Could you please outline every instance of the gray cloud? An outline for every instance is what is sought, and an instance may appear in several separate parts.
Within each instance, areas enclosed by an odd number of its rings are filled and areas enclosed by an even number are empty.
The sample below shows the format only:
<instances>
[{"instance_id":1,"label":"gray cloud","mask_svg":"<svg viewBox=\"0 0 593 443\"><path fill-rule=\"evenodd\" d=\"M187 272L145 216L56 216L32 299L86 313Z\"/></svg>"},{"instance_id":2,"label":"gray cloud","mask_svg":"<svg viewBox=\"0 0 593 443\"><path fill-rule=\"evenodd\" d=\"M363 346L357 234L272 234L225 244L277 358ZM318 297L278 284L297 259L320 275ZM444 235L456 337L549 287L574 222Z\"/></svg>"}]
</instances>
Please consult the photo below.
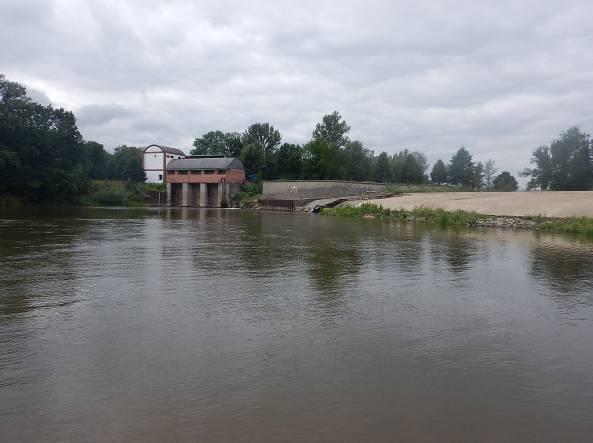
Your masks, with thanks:
<instances>
[{"instance_id":1,"label":"gray cloud","mask_svg":"<svg viewBox=\"0 0 593 443\"><path fill-rule=\"evenodd\" d=\"M307 141L315 124L326 113L338 109L352 127L352 136L376 151L394 152L405 147L424 151L430 160L447 159L462 144L468 147L479 161L493 157L500 167L516 172L528 164L531 151L573 124L592 131L593 11L586 1L429 1L303 1L298 3L282 1L237 2L229 1L97 1L4 0L0 5L0 39L9 43L0 54L0 65L9 79L25 83L35 95L76 112L82 134L111 148L121 144L140 145L156 142L187 148L194 137L212 129L241 131L251 122L268 121L278 127L287 141Z\"/></svg>"}]
</instances>

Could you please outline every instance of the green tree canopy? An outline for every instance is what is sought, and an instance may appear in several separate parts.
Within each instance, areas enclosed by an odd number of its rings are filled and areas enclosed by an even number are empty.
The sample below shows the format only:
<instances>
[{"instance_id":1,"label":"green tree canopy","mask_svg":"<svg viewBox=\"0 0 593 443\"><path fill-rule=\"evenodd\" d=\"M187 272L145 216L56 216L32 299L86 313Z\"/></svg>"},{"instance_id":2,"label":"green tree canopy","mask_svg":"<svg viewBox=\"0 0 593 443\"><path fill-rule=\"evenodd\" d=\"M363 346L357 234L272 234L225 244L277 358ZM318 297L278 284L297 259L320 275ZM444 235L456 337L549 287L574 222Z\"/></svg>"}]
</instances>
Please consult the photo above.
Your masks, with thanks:
<instances>
[{"instance_id":1,"label":"green tree canopy","mask_svg":"<svg viewBox=\"0 0 593 443\"><path fill-rule=\"evenodd\" d=\"M194 149L189 153L192 155L224 155L228 157L238 157L243 146L240 135L241 134L230 132L225 133L219 130L210 131L195 139L193 143Z\"/></svg>"},{"instance_id":2,"label":"green tree canopy","mask_svg":"<svg viewBox=\"0 0 593 443\"><path fill-rule=\"evenodd\" d=\"M432 182L436 184L443 184L447 182L447 174L448 176L447 168L443 161L439 159L434 165L430 175Z\"/></svg>"},{"instance_id":3,"label":"green tree canopy","mask_svg":"<svg viewBox=\"0 0 593 443\"><path fill-rule=\"evenodd\" d=\"M495 191L506 192L512 192L518 190L518 184L516 179L508 171L504 171L496 177L493 182L493 188Z\"/></svg>"},{"instance_id":4,"label":"green tree canopy","mask_svg":"<svg viewBox=\"0 0 593 443\"><path fill-rule=\"evenodd\" d=\"M243 134L241 138L243 145L247 145L250 144L262 150L262 153L264 160L268 154L273 154L280 144L282 138L280 132L268 123L256 123L249 126Z\"/></svg>"},{"instance_id":5,"label":"green tree canopy","mask_svg":"<svg viewBox=\"0 0 593 443\"><path fill-rule=\"evenodd\" d=\"M135 147L124 145L120 146L115 148L113 156L113 177L120 180L139 181L145 181L145 174L142 165L143 148Z\"/></svg>"},{"instance_id":6,"label":"green tree canopy","mask_svg":"<svg viewBox=\"0 0 593 443\"><path fill-rule=\"evenodd\" d=\"M373 152L363 146L362 142L358 141L347 141L343 150L344 166L344 179L358 181L362 181L371 179L373 175Z\"/></svg>"},{"instance_id":7,"label":"green tree canopy","mask_svg":"<svg viewBox=\"0 0 593 443\"><path fill-rule=\"evenodd\" d=\"M382 183L386 183L391 182L393 178L390 158L386 152L381 152L376 160L375 169L375 180Z\"/></svg>"},{"instance_id":8,"label":"green tree canopy","mask_svg":"<svg viewBox=\"0 0 593 443\"><path fill-rule=\"evenodd\" d=\"M280 178L296 179L300 176L302 168L302 147L295 144L284 143L276 152L276 160L277 172Z\"/></svg>"},{"instance_id":9,"label":"green tree canopy","mask_svg":"<svg viewBox=\"0 0 593 443\"><path fill-rule=\"evenodd\" d=\"M303 156L303 170L305 177L313 179L339 179L343 177L343 165L342 152L337 145L330 143L324 139L315 139L304 145Z\"/></svg>"},{"instance_id":10,"label":"green tree canopy","mask_svg":"<svg viewBox=\"0 0 593 443\"><path fill-rule=\"evenodd\" d=\"M4 74L0 76L0 194L9 194L30 201L68 200L86 190L88 177L82 145L83 140L76 125L76 119L72 113L63 109L55 109L51 106L43 106L32 101L26 94L26 90L22 85L5 80Z\"/></svg>"},{"instance_id":11,"label":"green tree canopy","mask_svg":"<svg viewBox=\"0 0 593 443\"><path fill-rule=\"evenodd\" d=\"M240 154L240 159L244 166L246 174L251 175L256 175L261 179L262 175L262 171L264 167L265 163L263 154L263 150L258 146L253 144L245 144Z\"/></svg>"},{"instance_id":12,"label":"green tree canopy","mask_svg":"<svg viewBox=\"0 0 593 443\"><path fill-rule=\"evenodd\" d=\"M338 147L344 146L349 140L348 134L350 130L350 126L342 118L339 112L335 111L333 113L326 115L322 118L322 122L317 124L315 129L312 135L314 140L324 140Z\"/></svg>"},{"instance_id":13,"label":"green tree canopy","mask_svg":"<svg viewBox=\"0 0 593 443\"><path fill-rule=\"evenodd\" d=\"M468 152L466 148L462 146L454 155L451 159L448 169L449 177L449 182L456 185L472 186L475 182L475 175L474 164L472 160L472 155Z\"/></svg>"},{"instance_id":14,"label":"green tree canopy","mask_svg":"<svg viewBox=\"0 0 593 443\"><path fill-rule=\"evenodd\" d=\"M562 133L559 138L553 141L549 147L541 146L533 152L531 162L535 167L525 169L521 175L532 178L528 184L529 189L538 187L544 190L590 190L593 186L593 155L590 135L583 132L577 127L572 127Z\"/></svg>"}]
</instances>

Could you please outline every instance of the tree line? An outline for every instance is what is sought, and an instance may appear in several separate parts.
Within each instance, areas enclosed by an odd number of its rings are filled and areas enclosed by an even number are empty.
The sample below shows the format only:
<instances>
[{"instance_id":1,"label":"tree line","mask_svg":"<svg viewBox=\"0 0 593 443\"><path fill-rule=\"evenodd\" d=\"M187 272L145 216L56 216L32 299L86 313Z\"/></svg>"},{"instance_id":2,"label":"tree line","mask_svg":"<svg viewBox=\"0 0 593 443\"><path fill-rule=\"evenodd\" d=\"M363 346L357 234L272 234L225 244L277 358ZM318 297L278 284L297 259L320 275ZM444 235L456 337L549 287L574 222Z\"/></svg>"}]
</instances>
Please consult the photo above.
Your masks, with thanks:
<instances>
[{"instance_id":1,"label":"tree line","mask_svg":"<svg viewBox=\"0 0 593 443\"><path fill-rule=\"evenodd\" d=\"M144 181L145 177L142 167L142 149L123 145L115 149L113 154L106 151L101 144L91 141L85 141L78 130L74 113L61 109L55 109L51 105L45 106L30 100L23 85L8 81L0 73L0 198L4 195L31 202L52 201L69 202L74 198L87 192L89 181L95 179L111 179L137 181Z\"/></svg>"},{"instance_id":2,"label":"tree line","mask_svg":"<svg viewBox=\"0 0 593 443\"><path fill-rule=\"evenodd\" d=\"M404 149L392 155L382 152L377 155L360 141L350 139L350 126L337 111L323 117L313 130L309 141L303 144L283 143L281 133L269 123L254 123L243 132L210 131L194 140L191 155L227 155L241 158L250 179L333 179L456 186L474 190L515 191L518 187L516 179L507 171L498 174L494 161L475 162L470 152L462 145L446 163L440 158L430 169L424 153ZM0 73L0 196L14 196L26 201L67 201L88 191L89 180L104 179L140 182L145 179L142 163L142 148L122 145L110 153L100 143L84 140L78 129L73 112L36 103L28 97L24 86L8 80ZM548 146L541 146L533 152L531 166L519 174L530 179L527 189L555 190L591 190L593 186L593 146L590 135L573 126L564 132Z\"/></svg>"},{"instance_id":3,"label":"tree line","mask_svg":"<svg viewBox=\"0 0 593 443\"><path fill-rule=\"evenodd\" d=\"M361 141L350 139L349 134L351 128L338 112L334 111L322 118L313 131L310 141L304 144L282 143L281 133L268 123L251 124L243 133L236 132L210 131L195 139L191 155L223 155L241 158L247 173L253 179L331 179L404 183L409 184L425 184L452 185L475 190L490 190L513 191L519 187L516 180L507 170L498 175L492 159L483 164L474 162L468 150L462 146L455 154L447 165L441 160L437 160L429 175L427 158L423 153L405 149L391 156L385 152L375 155L374 151L365 147Z\"/></svg>"}]
</instances>

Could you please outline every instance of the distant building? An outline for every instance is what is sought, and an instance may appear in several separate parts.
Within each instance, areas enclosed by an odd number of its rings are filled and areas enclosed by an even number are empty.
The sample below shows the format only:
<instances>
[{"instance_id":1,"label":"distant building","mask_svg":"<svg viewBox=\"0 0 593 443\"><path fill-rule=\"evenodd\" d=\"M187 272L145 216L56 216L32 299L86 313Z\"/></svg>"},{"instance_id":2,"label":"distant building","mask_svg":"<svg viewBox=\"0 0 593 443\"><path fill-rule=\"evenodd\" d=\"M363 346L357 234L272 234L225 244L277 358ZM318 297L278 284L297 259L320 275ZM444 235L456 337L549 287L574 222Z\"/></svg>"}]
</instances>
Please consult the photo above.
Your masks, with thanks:
<instances>
[{"instance_id":1,"label":"distant building","mask_svg":"<svg viewBox=\"0 0 593 443\"><path fill-rule=\"evenodd\" d=\"M231 196L240 192L240 187L245 181L245 176L243 164L239 159L235 158L212 156L191 156L183 159L175 159L167 164L165 179L167 186L167 201L170 206L217 207L228 207L231 203Z\"/></svg>"},{"instance_id":2,"label":"distant building","mask_svg":"<svg viewBox=\"0 0 593 443\"><path fill-rule=\"evenodd\" d=\"M146 182L151 183L162 183L165 181L166 171L166 166L170 161L182 159L186 157L184 152L178 149L153 144L146 147L143 153L143 166L146 177Z\"/></svg>"}]
</instances>

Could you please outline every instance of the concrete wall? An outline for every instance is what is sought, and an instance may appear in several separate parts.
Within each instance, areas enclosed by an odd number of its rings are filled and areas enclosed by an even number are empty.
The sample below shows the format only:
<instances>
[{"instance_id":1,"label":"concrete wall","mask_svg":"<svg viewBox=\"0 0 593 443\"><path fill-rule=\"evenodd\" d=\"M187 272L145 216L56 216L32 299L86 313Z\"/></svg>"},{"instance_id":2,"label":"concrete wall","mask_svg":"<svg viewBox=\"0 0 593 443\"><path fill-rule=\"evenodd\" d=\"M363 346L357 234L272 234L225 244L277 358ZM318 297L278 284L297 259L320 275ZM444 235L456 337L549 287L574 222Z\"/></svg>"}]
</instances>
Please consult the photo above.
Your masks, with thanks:
<instances>
[{"instance_id":1,"label":"concrete wall","mask_svg":"<svg viewBox=\"0 0 593 443\"><path fill-rule=\"evenodd\" d=\"M387 192L386 184L362 182L320 180L318 181L264 181L263 186L263 198L288 199L321 198L344 197L359 195L367 191L372 191L382 193Z\"/></svg>"}]
</instances>

